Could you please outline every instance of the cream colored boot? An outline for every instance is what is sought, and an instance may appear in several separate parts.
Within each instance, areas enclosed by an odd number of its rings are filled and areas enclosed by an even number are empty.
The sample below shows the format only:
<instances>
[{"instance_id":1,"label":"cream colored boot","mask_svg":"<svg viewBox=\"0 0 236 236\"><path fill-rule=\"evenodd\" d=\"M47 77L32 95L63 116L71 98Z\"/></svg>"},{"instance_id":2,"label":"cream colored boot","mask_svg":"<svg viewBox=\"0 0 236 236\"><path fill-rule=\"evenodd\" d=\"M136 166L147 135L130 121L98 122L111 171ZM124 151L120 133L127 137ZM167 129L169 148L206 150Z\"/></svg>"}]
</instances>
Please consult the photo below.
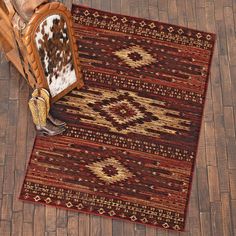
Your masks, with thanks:
<instances>
[{"instance_id":1,"label":"cream colored boot","mask_svg":"<svg viewBox=\"0 0 236 236\"><path fill-rule=\"evenodd\" d=\"M40 97L34 97L30 99L29 103L29 107L32 114L33 121L36 126L36 130L41 134L50 136L54 136L62 133L66 130L62 127L59 127L55 126L47 120L47 107L46 103L44 99Z\"/></svg>"},{"instance_id":2,"label":"cream colored boot","mask_svg":"<svg viewBox=\"0 0 236 236\"><path fill-rule=\"evenodd\" d=\"M48 91L46 89L42 88L37 88L39 89L35 89L32 94L32 97L41 97L45 100L46 104L47 114L47 118L53 125L58 126L65 126L66 124L66 123L60 120L55 118L49 113L50 109L50 95Z\"/></svg>"}]
</instances>

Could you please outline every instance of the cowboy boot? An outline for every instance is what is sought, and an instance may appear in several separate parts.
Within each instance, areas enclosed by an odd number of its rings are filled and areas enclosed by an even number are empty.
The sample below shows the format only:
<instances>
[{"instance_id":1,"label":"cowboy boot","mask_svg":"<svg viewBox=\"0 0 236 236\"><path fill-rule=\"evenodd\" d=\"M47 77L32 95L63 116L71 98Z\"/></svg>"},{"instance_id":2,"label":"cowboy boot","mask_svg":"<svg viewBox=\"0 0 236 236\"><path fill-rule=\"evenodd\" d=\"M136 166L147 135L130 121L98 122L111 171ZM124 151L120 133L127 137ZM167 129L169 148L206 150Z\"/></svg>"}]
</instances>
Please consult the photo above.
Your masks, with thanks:
<instances>
[{"instance_id":1,"label":"cowboy boot","mask_svg":"<svg viewBox=\"0 0 236 236\"><path fill-rule=\"evenodd\" d=\"M66 126L66 123L60 120L55 118L49 113L50 109L50 95L48 91L46 89L42 88L37 88L39 89L35 89L32 94L32 97L41 97L46 101L47 111L47 118L53 125L58 126Z\"/></svg>"},{"instance_id":2,"label":"cowboy boot","mask_svg":"<svg viewBox=\"0 0 236 236\"><path fill-rule=\"evenodd\" d=\"M29 107L32 114L34 124L36 125L36 129L39 133L40 134L51 136L57 135L62 133L66 130L62 127L58 127L54 126L49 122L47 120L47 110L46 103L44 99L40 97L33 97L35 98L31 98L29 102Z\"/></svg>"}]
</instances>

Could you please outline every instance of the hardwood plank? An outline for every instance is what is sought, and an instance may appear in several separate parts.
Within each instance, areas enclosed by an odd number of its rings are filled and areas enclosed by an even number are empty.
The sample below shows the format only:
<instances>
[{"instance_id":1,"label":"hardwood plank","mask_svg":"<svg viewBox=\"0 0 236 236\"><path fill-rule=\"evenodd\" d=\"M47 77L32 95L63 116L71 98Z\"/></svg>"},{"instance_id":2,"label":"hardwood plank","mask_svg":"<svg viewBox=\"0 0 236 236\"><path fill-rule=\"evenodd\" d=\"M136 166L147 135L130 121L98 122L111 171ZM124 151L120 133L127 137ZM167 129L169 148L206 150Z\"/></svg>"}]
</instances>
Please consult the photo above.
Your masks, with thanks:
<instances>
[{"instance_id":1,"label":"hardwood plank","mask_svg":"<svg viewBox=\"0 0 236 236\"><path fill-rule=\"evenodd\" d=\"M146 236L156 236L157 234L157 229L153 227L146 227Z\"/></svg>"},{"instance_id":2,"label":"hardwood plank","mask_svg":"<svg viewBox=\"0 0 236 236\"><path fill-rule=\"evenodd\" d=\"M158 21L159 19L159 9L157 5L156 6L157 2L156 0L151 0L153 1L149 1L149 6L148 4L149 8L148 10L149 14L149 18L152 20Z\"/></svg>"},{"instance_id":3,"label":"hardwood plank","mask_svg":"<svg viewBox=\"0 0 236 236\"><path fill-rule=\"evenodd\" d=\"M230 72L232 79L233 77L234 74L235 76L236 70L236 66L230 66ZM236 107L236 96L235 91L233 94L233 104L235 110ZM236 92L236 82L233 78L232 82L232 86L234 92L235 90ZM234 123L236 123L236 116L234 116Z\"/></svg>"},{"instance_id":4,"label":"hardwood plank","mask_svg":"<svg viewBox=\"0 0 236 236\"><path fill-rule=\"evenodd\" d=\"M111 11L111 0L102 0L101 3L101 9L105 10L106 11Z\"/></svg>"},{"instance_id":5,"label":"hardwood plank","mask_svg":"<svg viewBox=\"0 0 236 236\"><path fill-rule=\"evenodd\" d=\"M229 190L229 184L228 167L228 163L226 145L226 140L224 124L224 119L223 114L215 114L214 117L215 124L216 130L215 134L216 144L216 149L218 166L219 178L220 191L224 192L228 192Z\"/></svg>"},{"instance_id":6,"label":"hardwood plank","mask_svg":"<svg viewBox=\"0 0 236 236\"><path fill-rule=\"evenodd\" d=\"M4 172L4 166L0 166L0 199L2 199L3 195L3 191L2 190L3 186Z\"/></svg>"},{"instance_id":7,"label":"hardwood plank","mask_svg":"<svg viewBox=\"0 0 236 236\"><path fill-rule=\"evenodd\" d=\"M220 20L216 21L216 26L218 34L218 39L219 45L218 43L219 54L222 55L227 55L227 40L225 36L226 33L225 28L225 24L223 20Z\"/></svg>"},{"instance_id":8,"label":"hardwood plank","mask_svg":"<svg viewBox=\"0 0 236 236\"><path fill-rule=\"evenodd\" d=\"M46 206L45 209L45 229L47 232L51 232L56 230L56 221L57 217L56 212L56 208L50 206Z\"/></svg>"},{"instance_id":9,"label":"hardwood plank","mask_svg":"<svg viewBox=\"0 0 236 236\"><path fill-rule=\"evenodd\" d=\"M226 55L222 56L219 56L220 67L221 75L221 80L223 96L223 105L226 106L231 106L232 104L232 90L231 81L231 77L229 69L229 65L228 56L224 56Z\"/></svg>"},{"instance_id":10,"label":"hardwood plank","mask_svg":"<svg viewBox=\"0 0 236 236\"><path fill-rule=\"evenodd\" d=\"M45 231L45 206L39 205L35 205L34 218L33 226L33 230L34 236L40 236L44 235Z\"/></svg>"},{"instance_id":11,"label":"hardwood plank","mask_svg":"<svg viewBox=\"0 0 236 236\"><path fill-rule=\"evenodd\" d=\"M123 221L119 220L113 220L112 227L112 236L129 236L128 232L130 232L130 228L133 229L133 228L130 223L127 223L127 225L128 227L126 228L126 231L124 227L125 227L125 223ZM132 236L132 234L130 235ZM128 231L127 229L128 228Z\"/></svg>"},{"instance_id":12,"label":"hardwood plank","mask_svg":"<svg viewBox=\"0 0 236 236\"><path fill-rule=\"evenodd\" d=\"M139 224L135 224L135 236L146 236L146 227L143 225Z\"/></svg>"},{"instance_id":13,"label":"hardwood plank","mask_svg":"<svg viewBox=\"0 0 236 236\"><path fill-rule=\"evenodd\" d=\"M228 167L231 169L236 169L236 161L235 157L236 149L235 128L234 119L234 111L233 107L224 107L224 124L226 136L226 143L228 162Z\"/></svg>"},{"instance_id":14,"label":"hardwood plank","mask_svg":"<svg viewBox=\"0 0 236 236\"><path fill-rule=\"evenodd\" d=\"M222 92L220 78L220 70L218 64L217 51L215 54L215 59L212 63L211 75L212 97L213 105L214 119L215 117L215 116L223 113L223 109ZM215 125L215 132L218 127L216 123Z\"/></svg>"},{"instance_id":15,"label":"hardwood plank","mask_svg":"<svg viewBox=\"0 0 236 236\"><path fill-rule=\"evenodd\" d=\"M205 5L206 1L204 0L199 0L197 1L196 2L196 8L205 8Z\"/></svg>"},{"instance_id":16,"label":"hardwood plank","mask_svg":"<svg viewBox=\"0 0 236 236\"><path fill-rule=\"evenodd\" d=\"M209 212L200 212L200 216L201 228L201 235L204 236L212 235L211 229L211 225L210 214Z\"/></svg>"},{"instance_id":17,"label":"hardwood plank","mask_svg":"<svg viewBox=\"0 0 236 236\"><path fill-rule=\"evenodd\" d=\"M111 1L111 11L115 13L120 13L121 9L121 1L119 0L114 0L116 1L112 0Z\"/></svg>"},{"instance_id":18,"label":"hardwood plank","mask_svg":"<svg viewBox=\"0 0 236 236\"><path fill-rule=\"evenodd\" d=\"M16 100L9 100L8 120L7 124L6 137L6 156L11 157L15 157L16 151L16 136L17 128L18 110L18 101Z\"/></svg>"},{"instance_id":19,"label":"hardwood plank","mask_svg":"<svg viewBox=\"0 0 236 236\"><path fill-rule=\"evenodd\" d=\"M17 236L21 236L23 233L23 215L21 211L17 211L19 212L15 212L13 213L12 222L12 235Z\"/></svg>"},{"instance_id":20,"label":"hardwood plank","mask_svg":"<svg viewBox=\"0 0 236 236\"><path fill-rule=\"evenodd\" d=\"M206 146L215 146L215 131L214 122L212 121L208 122L207 120L205 123L204 121L205 133L205 142L204 142Z\"/></svg>"},{"instance_id":21,"label":"hardwood plank","mask_svg":"<svg viewBox=\"0 0 236 236\"><path fill-rule=\"evenodd\" d=\"M101 217L92 215L90 215L90 229L89 231L91 236L101 236Z\"/></svg>"},{"instance_id":22,"label":"hardwood plank","mask_svg":"<svg viewBox=\"0 0 236 236\"><path fill-rule=\"evenodd\" d=\"M176 24L177 24L178 18L178 14L176 0L168 0L168 13L169 23Z\"/></svg>"},{"instance_id":23,"label":"hardwood plank","mask_svg":"<svg viewBox=\"0 0 236 236\"><path fill-rule=\"evenodd\" d=\"M23 211L23 202L19 200L18 199L19 193L21 189L24 178L25 173L22 171L15 170L13 177L14 177L14 184L15 182L14 186L13 199L13 210L14 212L19 211Z\"/></svg>"},{"instance_id":24,"label":"hardwood plank","mask_svg":"<svg viewBox=\"0 0 236 236\"><path fill-rule=\"evenodd\" d=\"M206 22L206 12L204 7L200 7L198 8L197 6L196 11L196 17L197 17L196 21L197 29L200 29L204 31L208 29L206 28L207 26L205 22ZM196 1L196 5L198 2L200 1Z\"/></svg>"},{"instance_id":25,"label":"hardwood plank","mask_svg":"<svg viewBox=\"0 0 236 236\"><path fill-rule=\"evenodd\" d=\"M10 69L9 64L6 59L4 54L1 51L0 54L0 80L7 80L9 77Z\"/></svg>"},{"instance_id":26,"label":"hardwood plank","mask_svg":"<svg viewBox=\"0 0 236 236\"><path fill-rule=\"evenodd\" d=\"M186 14L189 28L190 27L194 27L193 25L195 24L196 20L196 11L195 4L196 6L195 0L190 0L192 1L186 0L185 0L186 10Z\"/></svg>"},{"instance_id":27,"label":"hardwood plank","mask_svg":"<svg viewBox=\"0 0 236 236\"><path fill-rule=\"evenodd\" d=\"M34 214L34 210L35 206L34 204L26 203L24 203L23 206L23 215L24 221L25 223L29 223L29 224L33 222L33 218L32 215Z\"/></svg>"},{"instance_id":28,"label":"hardwood plank","mask_svg":"<svg viewBox=\"0 0 236 236\"><path fill-rule=\"evenodd\" d=\"M96 0L91 0L91 5L92 7L97 9L101 9L101 0L98 0L94 1Z\"/></svg>"},{"instance_id":29,"label":"hardwood plank","mask_svg":"<svg viewBox=\"0 0 236 236\"><path fill-rule=\"evenodd\" d=\"M169 231L168 234L168 236L180 236L180 233L176 231Z\"/></svg>"},{"instance_id":30,"label":"hardwood plank","mask_svg":"<svg viewBox=\"0 0 236 236\"><path fill-rule=\"evenodd\" d=\"M217 164L216 154L215 137L215 129L214 122L213 120L211 121L206 121L204 122L205 132L205 145L206 163L207 165L216 166Z\"/></svg>"},{"instance_id":31,"label":"hardwood plank","mask_svg":"<svg viewBox=\"0 0 236 236\"><path fill-rule=\"evenodd\" d=\"M235 138L235 132L234 115L234 111L232 106L228 107L224 107L224 124L226 136L229 137Z\"/></svg>"},{"instance_id":32,"label":"hardwood plank","mask_svg":"<svg viewBox=\"0 0 236 236\"><path fill-rule=\"evenodd\" d=\"M231 219L230 198L229 193L222 193L221 197L222 205L222 214L223 226L223 230L224 234L222 235L233 235L232 221Z\"/></svg>"},{"instance_id":33,"label":"hardwood plank","mask_svg":"<svg viewBox=\"0 0 236 236\"><path fill-rule=\"evenodd\" d=\"M9 93L9 80L0 80L0 88L4 88L5 89L1 89L0 97L0 101L3 102L5 101L6 102L8 101ZM3 111L1 110L0 110L1 112Z\"/></svg>"},{"instance_id":34,"label":"hardwood plank","mask_svg":"<svg viewBox=\"0 0 236 236\"><path fill-rule=\"evenodd\" d=\"M80 5L89 6L90 6L91 1L89 0L72 0L72 4ZM87 2L89 2L89 5L87 5Z\"/></svg>"},{"instance_id":35,"label":"hardwood plank","mask_svg":"<svg viewBox=\"0 0 236 236\"><path fill-rule=\"evenodd\" d=\"M82 236L87 234L90 235L89 217L89 215L87 214L81 214L83 213L79 214L79 236Z\"/></svg>"},{"instance_id":36,"label":"hardwood plank","mask_svg":"<svg viewBox=\"0 0 236 236\"><path fill-rule=\"evenodd\" d=\"M236 200L236 171L234 170L230 170L229 175L230 181L230 185L231 199Z\"/></svg>"},{"instance_id":37,"label":"hardwood plank","mask_svg":"<svg viewBox=\"0 0 236 236\"><path fill-rule=\"evenodd\" d=\"M159 11L159 20L162 22L167 23L168 21L168 13L165 11Z\"/></svg>"},{"instance_id":38,"label":"hardwood plank","mask_svg":"<svg viewBox=\"0 0 236 236\"><path fill-rule=\"evenodd\" d=\"M222 210L221 203L219 202L213 202L215 203L211 203L211 223L212 231L212 235L217 236L222 236L223 234L222 216L221 214Z\"/></svg>"},{"instance_id":39,"label":"hardwood plank","mask_svg":"<svg viewBox=\"0 0 236 236\"><path fill-rule=\"evenodd\" d=\"M236 232L236 200L231 200L231 205L232 219L231 218L233 226L234 228L233 227L233 231L234 235L233 233L234 236Z\"/></svg>"},{"instance_id":40,"label":"hardwood plank","mask_svg":"<svg viewBox=\"0 0 236 236\"><path fill-rule=\"evenodd\" d=\"M78 213L74 212L68 212L68 227L67 225L68 231L68 235L73 236L78 236L79 234L79 218Z\"/></svg>"},{"instance_id":41,"label":"hardwood plank","mask_svg":"<svg viewBox=\"0 0 236 236\"><path fill-rule=\"evenodd\" d=\"M228 164L229 169L236 169L236 161L235 157L236 149L236 142L235 138L229 137L228 136L226 140L227 148Z\"/></svg>"},{"instance_id":42,"label":"hardwood plank","mask_svg":"<svg viewBox=\"0 0 236 236\"><path fill-rule=\"evenodd\" d=\"M234 27L234 19L232 7L224 7L223 11L224 13L224 20L226 28L226 37L225 37L227 41L227 50L230 64L232 65L236 65L236 49L235 45L236 41Z\"/></svg>"},{"instance_id":43,"label":"hardwood plank","mask_svg":"<svg viewBox=\"0 0 236 236\"><path fill-rule=\"evenodd\" d=\"M215 6L214 1L209 1L204 4L206 4L205 8L206 14L206 27L209 32L216 32L216 27L215 16L214 12L215 14Z\"/></svg>"},{"instance_id":44,"label":"hardwood plank","mask_svg":"<svg viewBox=\"0 0 236 236\"><path fill-rule=\"evenodd\" d=\"M208 188L209 190L207 174L207 169L202 167L200 169L198 166L197 171L197 176L198 190L199 206L199 210L202 211L209 211L210 209L209 197L209 193Z\"/></svg>"},{"instance_id":45,"label":"hardwood plank","mask_svg":"<svg viewBox=\"0 0 236 236\"><path fill-rule=\"evenodd\" d=\"M3 194L13 194L14 190L14 163L15 159L11 157L7 157L6 159L4 179L3 190Z\"/></svg>"},{"instance_id":46,"label":"hardwood plank","mask_svg":"<svg viewBox=\"0 0 236 236\"><path fill-rule=\"evenodd\" d=\"M158 229L157 232L157 236L168 236L168 231L166 230Z\"/></svg>"},{"instance_id":47,"label":"hardwood plank","mask_svg":"<svg viewBox=\"0 0 236 236\"><path fill-rule=\"evenodd\" d=\"M177 12L178 24L181 26L187 26L187 22L186 7L186 2L184 1L176 1L177 8Z\"/></svg>"},{"instance_id":48,"label":"hardwood plank","mask_svg":"<svg viewBox=\"0 0 236 236\"><path fill-rule=\"evenodd\" d=\"M19 87L20 75L19 73L13 65L11 63L10 70L10 89L9 98L12 100L17 100L19 97Z\"/></svg>"},{"instance_id":49,"label":"hardwood plank","mask_svg":"<svg viewBox=\"0 0 236 236\"><path fill-rule=\"evenodd\" d=\"M206 153L205 146L201 146L199 142L199 145L197 153L197 157L196 162L198 167L205 167L206 165Z\"/></svg>"},{"instance_id":50,"label":"hardwood plank","mask_svg":"<svg viewBox=\"0 0 236 236\"><path fill-rule=\"evenodd\" d=\"M7 122L8 114L8 104L9 102L5 100L6 101L1 101L1 105L0 105L2 113L1 111L0 114L0 142L3 147L4 145L4 156L1 157L1 165L4 164L5 157L6 151L6 146L7 126L8 120Z\"/></svg>"},{"instance_id":51,"label":"hardwood plank","mask_svg":"<svg viewBox=\"0 0 236 236\"><path fill-rule=\"evenodd\" d=\"M131 2L130 6L127 10L129 9L129 13L126 13L132 16L139 17L139 5L138 7L137 3L133 2ZM124 12L122 8L122 10L122 15Z\"/></svg>"},{"instance_id":52,"label":"hardwood plank","mask_svg":"<svg viewBox=\"0 0 236 236\"><path fill-rule=\"evenodd\" d=\"M28 111L29 113L28 106L28 99L21 99L19 103L19 107L18 118L17 127L16 146L17 151L15 160L16 170L23 171L25 170L26 160L21 158L23 157L22 156L26 157L27 155L27 134L28 122L26 122L28 118Z\"/></svg>"},{"instance_id":53,"label":"hardwood plank","mask_svg":"<svg viewBox=\"0 0 236 236\"><path fill-rule=\"evenodd\" d=\"M168 1L157 0L159 9L161 11L167 11L168 7Z\"/></svg>"},{"instance_id":54,"label":"hardwood plank","mask_svg":"<svg viewBox=\"0 0 236 236\"><path fill-rule=\"evenodd\" d=\"M62 209L59 209L58 207L56 214L57 214L57 218L56 223L57 221L57 227L59 228L63 228L67 227L67 220L68 212Z\"/></svg>"},{"instance_id":55,"label":"hardwood plank","mask_svg":"<svg viewBox=\"0 0 236 236\"><path fill-rule=\"evenodd\" d=\"M27 222L23 223L23 236L33 236L33 228L31 223L25 223Z\"/></svg>"},{"instance_id":56,"label":"hardwood plank","mask_svg":"<svg viewBox=\"0 0 236 236\"><path fill-rule=\"evenodd\" d=\"M46 231L45 236L56 236L57 234L57 232L47 232Z\"/></svg>"},{"instance_id":57,"label":"hardwood plank","mask_svg":"<svg viewBox=\"0 0 236 236\"><path fill-rule=\"evenodd\" d=\"M12 216L12 205L13 199L12 195L8 194L9 195L3 195L2 200L1 216L0 219L3 220L11 220Z\"/></svg>"},{"instance_id":58,"label":"hardwood plank","mask_svg":"<svg viewBox=\"0 0 236 236\"><path fill-rule=\"evenodd\" d=\"M149 5L149 0L141 0L143 1L139 1L138 8L139 6L138 16L141 18L150 19L149 8L148 3Z\"/></svg>"},{"instance_id":59,"label":"hardwood plank","mask_svg":"<svg viewBox=\"0 0 236 236\"><path fill-rule=\"evenodd\" d=\"M104 236L108 236L112 235L112 219L103 217L101 223L101 235Z\"/></svg>"},{"instance_id":60,"label":"hardwood plank","mask_svg":"<svg viewBox=\"0 0 236 236\"><path fill-rule=\"evenodd\" d=\"M224 16L223 15L223 1L221 0L214 0L215 4L215 8L214 13L215 11L215 17L216 21L218 20L222 20Z\"/></svg>"},{"instance_id":61,"label":"hardwood plank","mask_svg":"<svg viewBox=\"0 0 236 236\"><path fill-rule=\"evenodd\" d=\"M124 233L124 235L130 236L134 236L135 234L135 229L134 224L128 222L124 222L123 225L122 229Z\"/></svg>"},{"instance_id":62,"label":"hardwood plank","mask_svg":"<svg viewBox=\"0 0 236 236\"><path fill-rule=\"evenodd\" d=\"M214 146L206 146L206 153L207 165L213 166L217 166L216 153L216 147Z\"/></svg>"},{"instance_id":63,"label":"hardwood plank","mask_svg":"<svg viewBox=\"0 0 236 236\"><path fill-rule=\"evenodd\" d=\"M192 235L196 236L200 235L200 221L199 208L198 193L197 184L198 186L196 175L197 173L195 172L193 179L194 180L192 184L191 198L190 200L188 212L188 218L190 227L189 228L189 234Z\"/></svg>"},{"instance_id":64,"label":"hardwood plank","mask_svg":"<svg viewBox=\"0 0 236 236\"><path fill-rule=\"evenodd\" d=\"M67 235L68 231L67 233L67 228L57 228L57 230L56 235L59 236L63 236Z\"/></svg>"},{"instance_id":65,"label":"hardwood plank","mask_svg":"<svg viewBox=\"0 0 236 236\"><path fill-rule=\"evenodd\" d=\"M0 223L0 232L5 236L11 236L11 222L9 221L5 221L1 220Z\"/></svg>"},{"instance_id":66,"label":"hardwood plank","mask_svg":"<svg viewBox=\"0 0 236 236\"><path fill-rule=\"evenodd\" d=\"M208 166L207 171L208 169L208 176L209 188L209 192L210 202L220 201L220 197L219 182L218 172L217 167L212 166Z\"/></svg>"},{"instance_id":67,"label":"hardwood plank","mask_svg":"<svg viewBox=\"0 0 236 236\"><path fill-rule=\"evenodd\" d=\"M69 11L71 8L73 0L65 0L67 1L63 1L63 2L66 6L68 9Z\"/></svg>"}]
</instances>

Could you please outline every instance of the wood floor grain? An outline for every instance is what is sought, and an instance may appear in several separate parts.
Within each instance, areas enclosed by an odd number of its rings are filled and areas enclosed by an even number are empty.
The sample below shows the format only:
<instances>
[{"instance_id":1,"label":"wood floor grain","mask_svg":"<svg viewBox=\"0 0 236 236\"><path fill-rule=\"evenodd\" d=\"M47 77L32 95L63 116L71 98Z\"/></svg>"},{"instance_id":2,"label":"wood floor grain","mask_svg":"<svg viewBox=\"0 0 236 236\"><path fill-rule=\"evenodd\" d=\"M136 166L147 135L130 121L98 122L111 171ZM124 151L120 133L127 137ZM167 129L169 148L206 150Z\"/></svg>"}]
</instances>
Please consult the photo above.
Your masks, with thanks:
<instances>
[{"instance_id":1,"label":"wood floor grain","mask_svg":"<svg viewBox=\"0 0 236 236\"><path fill-rule=\"evenodd\" d=\"M197 163L194 178L187 222L186 232L182 233L170 232L120 221L102 218L95 216L75 213L53 208L24 203L16 200L24 177L25 170L33 144L35 133L27 105L29 94L28 86L15 69L5 61L4 56L0 54L0 236L7 236L67 236L191 236L231 236L236 235L236 135L235 131L236 115L236 10L236 0L73 0L63 0L69 9L72 3L85 5L104 10L162 21L217 33L217 40L212 67L199 146Z\"/></svg>"}]
</instances>

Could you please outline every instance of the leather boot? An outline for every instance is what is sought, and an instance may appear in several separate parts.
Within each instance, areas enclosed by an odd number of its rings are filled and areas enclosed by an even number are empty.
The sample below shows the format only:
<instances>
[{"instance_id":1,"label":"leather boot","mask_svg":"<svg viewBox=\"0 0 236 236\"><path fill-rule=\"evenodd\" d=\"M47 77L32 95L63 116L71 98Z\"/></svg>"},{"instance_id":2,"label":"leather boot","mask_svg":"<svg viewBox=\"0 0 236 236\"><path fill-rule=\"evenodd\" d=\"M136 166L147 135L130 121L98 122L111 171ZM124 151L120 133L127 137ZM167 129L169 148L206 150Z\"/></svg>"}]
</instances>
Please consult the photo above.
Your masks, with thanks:
<instances>
[{"instance_id":1,"label":"leather boot","mask_svg":"<svg viewBox=\"0 0 236 236\"><path fill-rule=\"evenodd\" d=\"M58 127L53 125L53 124L48 121L46 122L46 126L37 126L36 124L36 130L37 130L39 135L52 136L58 135L64 132L66 129L62 127Z\"/></svg>"},{"instance_id":2,"label":"leather boot","mask_svg":"<svg viewBox=\"0 0 236 236\"><path fill-rule=\"evenodd\" d=\"M34 124L36 125L36 129L40 135L41 134L51 136L57 135L63 133L65 130L65 128L61 127L57 127L53 125L48 121L47 120L47 108L46 103L44 99L40 97L33 97L35 98L31 98L29 102L29 107L32 114Z\"/></svg>"},{"instance_id":3,"label":"leather boot","mask_svg":"<svg viewBox=\"0 0 236 236\"><path fill-rule=\"evenodd\" d=\"M66 125L66 123L65 122L53 117L49 112L47 119L48 118L49 121L54 125L60 127L65 127Z\"/></svg>"},{"instance_id":4,"label":"leather boot","mask_svg":"<svg viewBox=\"0 0 236 236\"><path fill-rule=\"evenodd\" d=\"M42 88L37 88L39 89L35 89L32 94L32 97L41 97L46 101L47 111L47 118L53 125L58 126L66 126L66 123L60 120L55 118L49 113L50 109L50 95L48 91L46 89Z\"/></svg>"},{"instance_id":5,"label":"leather boot","mask_svg":"<svg viewBox=\"0 0 236 236\"><path fill-rule=\"evenodd\" d=\"M46 103L47 115L49 114L50 108L50 95L48 91L46 89L42 88L38 88L34 90L32 94L32 97L40 97L44 99Z\"/></svg>"}]
</instances>

